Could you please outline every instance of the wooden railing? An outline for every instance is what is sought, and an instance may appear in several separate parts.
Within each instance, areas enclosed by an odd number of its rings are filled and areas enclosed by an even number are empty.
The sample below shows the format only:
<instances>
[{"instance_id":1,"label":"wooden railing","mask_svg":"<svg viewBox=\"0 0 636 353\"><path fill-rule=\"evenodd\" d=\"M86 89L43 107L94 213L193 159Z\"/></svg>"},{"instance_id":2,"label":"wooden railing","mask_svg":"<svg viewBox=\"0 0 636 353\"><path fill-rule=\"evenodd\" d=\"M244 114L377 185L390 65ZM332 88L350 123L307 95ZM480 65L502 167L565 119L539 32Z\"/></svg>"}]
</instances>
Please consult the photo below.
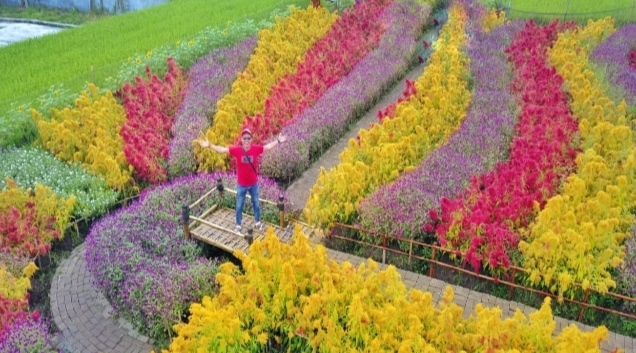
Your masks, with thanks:
<instances>
[{"instance_id":1,"label":"wooden railing","mask_svg":"<svg viewBox=\"0 0 636 353\"><path fill-rule=\"evenodd\" d=\"M328 238L341 240L359 244L364 246L382 250L382 263L386 263L386 253L391 253L408 258L409 263L414 259L425 261L430 265L428 273L429 277L435 277L435 266L439 266L470 275L480 279L508 286L508 299L512 300L516 288L540 295L558 299L558 295L516 283L517 274L530 275L528 270L515 266L511 266L504 269L504 279L478 273L474 271L445 262L437 260L438 254L445 254L463 258L464 254L459 251L443 248L435 244L429 244L412 239L381 234L355 226L339 223L335 223L336 228L355 230L360 233L371 234L377 238L381 244L375 244L359 239L354 239L339 235L334 232L329 233ZM636 320L636 315L588 303L590 293L594 292L636 305L636 298L629 297L612 292L602 293L594 289L587 288L583 290L581 284L575 282L574 286L582 290L584 297L583 301L564 297L563 301L581 306L580 308L577 321L581 321L587 308L602 311L630 319ZM414 254L413 245L431 249L431 258L424 257ZM408 245L408 252L401 250L399 246L395 248L388 245L389 240L398 244L402 243Z\"/></svg>"},{"instance_id":2,"label":"wooden railing","mask_svg":"<svg viewBox=\"0 0 636 353\"><path fill-rule=\"evenodd\" d=\"M222 199L226 191L235 195L238 191L224 187L222 179L218 178L215 187L211 189L190 205L182 205L181 221L186 239L190 239L191 234L190 230L198 223L204 224L210 227L234 234L237 236L245 238L249 245L253 240L253 228L247 228L247 235L235 231L212 223L204 218L220 207L219 203L214 204L200 215L196 216L191 215L191 209L197 206L206 199L216 194ZM279 211L279 227L285 228L285 207L283 195L279 195L278 203L268 200L259 198L259 202L265 203L276 206ZM252 198L249 194L245 198Z\"/></svg>"}]
</instances>

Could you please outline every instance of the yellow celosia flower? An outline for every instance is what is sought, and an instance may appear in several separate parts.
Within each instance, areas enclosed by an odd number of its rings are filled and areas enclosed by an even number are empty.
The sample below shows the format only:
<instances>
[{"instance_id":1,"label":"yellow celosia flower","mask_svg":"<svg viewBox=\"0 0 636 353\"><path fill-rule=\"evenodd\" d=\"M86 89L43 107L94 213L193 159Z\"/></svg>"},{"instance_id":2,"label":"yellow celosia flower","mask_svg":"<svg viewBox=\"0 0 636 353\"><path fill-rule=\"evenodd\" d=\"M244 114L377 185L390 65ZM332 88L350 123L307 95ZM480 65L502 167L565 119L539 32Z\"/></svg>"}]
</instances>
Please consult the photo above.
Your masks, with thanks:
<instances>
[{"instance_id":1,"label":"yellow celosia flower","mask_svg":"<svg viewBox=\"0 0 636 353\"><path fill-rule=\"evenodd\" d=\"M23 269L23 273L24 273L26 277L31 278L33 275L38 269L38 267L32 262L31 262Z\"/></svg>"}]
</instances>

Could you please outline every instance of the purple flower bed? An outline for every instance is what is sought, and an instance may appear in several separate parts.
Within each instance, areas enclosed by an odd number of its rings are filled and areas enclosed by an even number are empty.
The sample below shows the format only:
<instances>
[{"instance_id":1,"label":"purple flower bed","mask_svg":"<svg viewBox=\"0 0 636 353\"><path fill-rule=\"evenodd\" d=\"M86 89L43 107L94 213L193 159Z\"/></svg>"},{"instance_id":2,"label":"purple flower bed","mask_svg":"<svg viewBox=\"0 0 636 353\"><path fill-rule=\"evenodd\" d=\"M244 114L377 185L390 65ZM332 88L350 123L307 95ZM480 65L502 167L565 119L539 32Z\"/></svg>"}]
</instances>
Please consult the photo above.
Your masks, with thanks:
<instances>
[{"instance_id":1,"label":"purple flower bed","mask_svg":"<svg viewBox=\"0 0 636 353\"><path fill-rule=\"evenodd\" d=\"M516 118L516 101L510 91L512 79L511 67L504 52L516 33L521 30L523 23L516 22L497 28L489 33L478 31L469 32L471 39L468 53L471 62L470 67L473 78L473 96L465 119L457 132L450 137L448 143L433 152L413 171L404 175L393 183L380 188L360 203L359 211L361 224L368 229L393 235L410 237L422 232L422 226L429 221L428 209L439 209L442 197L454 198L468 185L472 176L481 174L490 169L498 162L507 158L508 149Z\"/></svg>"},{"instance_id":2,"label":"purple flower bed","mask_svg":"<svg viewBox=\"0 0 636 353\"><path fill-rule=\"evenodd\" d=\"M174 324L180 321L187 312L190 303L200 301L203 296L213 294L218 263L202 257L201 249L196 242L185 240L180 222L181 206L193 202L216 185L216 179L221 178L226 187L236 189L236 175L225 171L212 174L202 174L183 177L158 187L144 191L136 202L96 222L86 240L86 257L88 269L94 277L94 283L109 299L117 314L126 318L138 329L161 345L167 344ZM284 192L271 180L260 178L261 197L274 201ZM199 214L219 200L225 205L234 205L235 197L226 192L223 200L211 199L192 209L192 214ZM262 204L263 219L269 220L279 212L274 205Z\"/></svg>"},{"instance_id":3,"label":"purple flower bed","mask_svg":"<svg viewBox=\"0 0 636 353\"><path fill-rule=\"evenodd\" d=\"M0 353L36 352L41 353L47 353L60 352L55 347L52 341L52 337L48 330L49 324L41 320L34 320L29 316L25 315L19 317L9 325L0 334Z\"/></svg>"},{"instance_id":4,"label":"purple flower bed","mask_svg":"<svg viewBox=\"0 0 636 353\"><path fill-rule=\"evenodd\" d=\"M308 169L312 159L320 155L323 150L337 141L346 131L349 124L356 119L394 82L398 79L416 58L417 40L426 22L429 21L431 9L429 5L419 5L413 0L393 2L382 14L380 20L387 24L388 28L381 39L378 47L362 59L348 74L335 84L312 106L306 109L289 124L282 129L281 134L288 136L288 141L264 155L261 171L271 177L292 180Z\"/></svg>"},{"instance_id":5,"label":"purple flower bed","mask_svg":"<svg viewBox=\"0 0 636 353\"><path fill-rule=\"evenodd\" d=\"M210 125L210 118L216 108L216 102L227 93L238 74L244 70L257 43L257 37L253 36L231 47L218 49L196 62L189 71L190 79L186 93L181 107L177 113L172 129L173 138L170 143L168 162L168 171L170 177L182 176L195 171L196 167L196 162L193 150L192 141L199 137L199 131L205 131Z\"/></svg>"},{"instance_id":6,"label":"purple flower bed","mask_svg":"<svg viewBox=\"0 0 636 353\"><path fill-rule=\"evenodd\" d=\"M626 24L610 36L602 43L596 47L590 56L591 61L600 65L606 66L608 80L622 91L624 98L629 105L636 106L636 70L630 66L629 52L636 47L636 24Z\"/></svg>"}]
</instances>

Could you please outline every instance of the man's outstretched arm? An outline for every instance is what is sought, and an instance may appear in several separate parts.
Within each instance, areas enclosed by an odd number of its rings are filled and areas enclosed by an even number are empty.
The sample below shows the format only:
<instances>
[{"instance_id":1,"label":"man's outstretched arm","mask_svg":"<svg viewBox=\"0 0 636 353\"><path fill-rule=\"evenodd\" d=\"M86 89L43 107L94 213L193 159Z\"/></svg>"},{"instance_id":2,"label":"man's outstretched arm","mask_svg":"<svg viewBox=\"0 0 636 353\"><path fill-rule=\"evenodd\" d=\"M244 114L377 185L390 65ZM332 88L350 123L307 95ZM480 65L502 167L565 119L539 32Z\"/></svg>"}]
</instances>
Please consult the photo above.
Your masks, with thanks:
<instances>
[{"instance_id":1,"label":"man's outstretched arm","mask_svg":"<svg viewBox=\"0 0 636 353\"><path fill-rule=\"evenodd\" d=\"M264 150L267 151L271 150L273 148L281 143L285 142L286 140L286 136L282 135L279 135L277 139L277 140L272 141L269 143L263 146Z\"/></svg>"},{"instance_id":2,"label":"man's outstretched arm","mask_svg":"<svg viewBox=\"0 0 636 353\"><path fill-rule=\"evenodd\" d=\"M218 153L225 154L229 153L229 151L228 147L225 147L212 144L206 139L207 140L198 140L199 145L204 148L209 148L213 150Z\"/></svg>"}]
</instances>

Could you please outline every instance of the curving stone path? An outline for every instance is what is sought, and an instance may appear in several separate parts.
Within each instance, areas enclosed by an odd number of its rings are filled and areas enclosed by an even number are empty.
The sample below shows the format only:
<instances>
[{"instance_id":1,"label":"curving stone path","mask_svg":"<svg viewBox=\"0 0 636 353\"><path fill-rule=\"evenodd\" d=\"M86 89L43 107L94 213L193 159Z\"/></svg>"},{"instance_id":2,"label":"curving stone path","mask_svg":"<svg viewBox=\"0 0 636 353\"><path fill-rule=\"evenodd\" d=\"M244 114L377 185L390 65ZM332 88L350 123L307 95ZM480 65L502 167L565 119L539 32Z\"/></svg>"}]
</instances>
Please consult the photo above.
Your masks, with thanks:
<instances>
[{"instance_id":1,"label":"curving stone path","mask_svg":"<svg viewBox=\"0 0 636 353\"><path fill-rule=\"evenodd\" d=\"M152 342L145 336L139 334L132 328L131 324L122 319L116 319L112 317L113 309L103 294L96 289L92 282L93 277L87 269L84 255L86 247L82 244L73 250L70 256L61 263L57 269L51 285L50 302L53 319L60 332L58 347L65 353L75 352L80 353L127 352L133 353L140 352L149 352L153 349Z\"/></svg>"}]
</instances>

